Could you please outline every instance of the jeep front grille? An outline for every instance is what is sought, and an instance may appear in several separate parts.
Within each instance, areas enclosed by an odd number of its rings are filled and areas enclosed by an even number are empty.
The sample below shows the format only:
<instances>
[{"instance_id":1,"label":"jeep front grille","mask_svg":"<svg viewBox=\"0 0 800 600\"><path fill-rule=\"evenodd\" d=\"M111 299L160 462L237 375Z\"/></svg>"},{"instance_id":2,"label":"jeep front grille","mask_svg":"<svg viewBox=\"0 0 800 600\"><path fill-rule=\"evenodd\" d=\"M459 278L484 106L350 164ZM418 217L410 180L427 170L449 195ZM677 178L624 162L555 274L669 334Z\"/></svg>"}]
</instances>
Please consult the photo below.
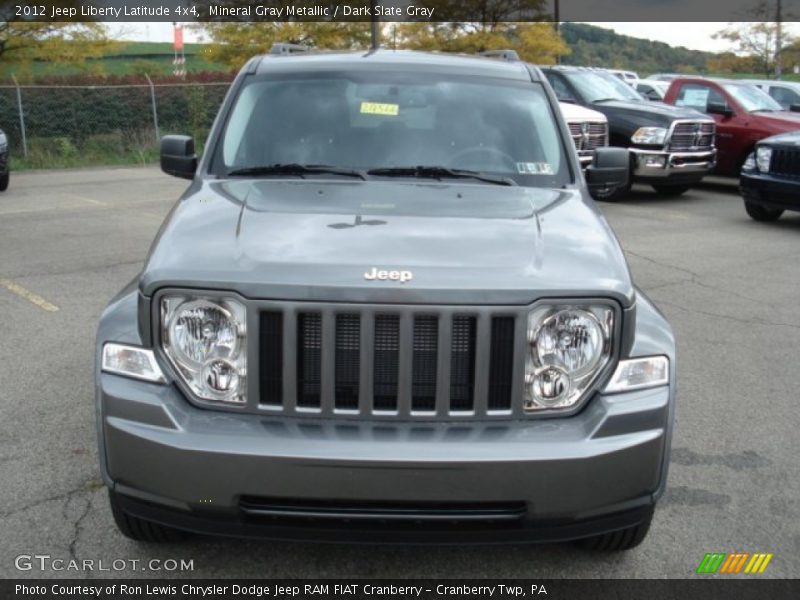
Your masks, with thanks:
<instances>
[{"instance_id":1,"label":"jeep front grille","mask_svg":"<svg viewBox=\"0 0 800 600\"><path fill-rule=\"evenodd\" d=\"M709 151L714 147L715 123L708 121L682 121L675 124L668 142L668 150L673 151Z\"/></svg>"},{"instance_id":2,"label":"jeep front grille","mask_svg":"<svg viewBox=\"0 0 800 600\"><path fill-rule=\"evenodd\" d=\"M579 121L567 123L576 148L579 154L590 152L596 148L607 145L608 141L608 127L607 123L601 122L588 122ZM585 123L586 131L582 131Z\"/></svg>"},{"instance_id":3,"label":"jeep front grille","mask_svg":"<svg viewBox=\"0 0 800 600\"><path fill-rule=\"evenodd\" d=\"M800 177L800 151L788 148L773 148L770 169L771 174L783 177L796 178Z\"/></svg>"},{"instance_id":4,"label":"jeep front grille","mask_svg":"<svg viewBox=\"0 0 800 600\"><path fill-rule=\"evenodd\" d=\"M264 409L295 415L332 414L384 417L447 417L510 414L515 393L514 379L521 380L520 366L525 324L513 308L508 311L485 309L474 312L457 308L426 308L373 306L359 310L338 310L328 306L310 310L298 305L282 310L262 310L259 319L259 405Z\"/></svg>"}]
</instances>

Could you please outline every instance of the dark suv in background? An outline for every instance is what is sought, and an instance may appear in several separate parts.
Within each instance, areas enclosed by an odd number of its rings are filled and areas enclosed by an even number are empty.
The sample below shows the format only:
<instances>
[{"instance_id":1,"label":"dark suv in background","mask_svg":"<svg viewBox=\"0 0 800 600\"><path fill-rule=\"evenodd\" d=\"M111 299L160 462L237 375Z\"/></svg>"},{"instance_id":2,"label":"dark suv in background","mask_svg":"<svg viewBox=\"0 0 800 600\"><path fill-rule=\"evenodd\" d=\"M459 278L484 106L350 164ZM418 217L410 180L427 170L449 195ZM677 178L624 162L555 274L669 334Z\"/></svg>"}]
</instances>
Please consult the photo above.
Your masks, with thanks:
<instances>
[{"instance_id":1,"label":"dark suv in background","mask_svg":"<svg viewBox=\"0 0 800 600\"><path fill-rule=\"evenodd\" d=\"M10 176L9 171L9 162L8 158L9 154L9 146L8 139L4 132L0 129L0 191L4 191L8 188Z\"/></svg>"},{"instance_id":2,"label":"dark suv in background","mask_svg":"<svg viewBox=\"0 0 800 600\"><path fill-rule=\"evenodd\" d=\"M630 151L630 181L649 184L661 195L679 195L697 183L712 170L716 162L715 125L712 119L693 109L676 107L647 100L633 88L605 71L580 67L541 67L560 101L581 104L605 114L609 122L610 146L627 147ZM621 188L607 196L595 195L596 199L614 200L625 196L630 189Z\"/></svg>"}]
</instances>

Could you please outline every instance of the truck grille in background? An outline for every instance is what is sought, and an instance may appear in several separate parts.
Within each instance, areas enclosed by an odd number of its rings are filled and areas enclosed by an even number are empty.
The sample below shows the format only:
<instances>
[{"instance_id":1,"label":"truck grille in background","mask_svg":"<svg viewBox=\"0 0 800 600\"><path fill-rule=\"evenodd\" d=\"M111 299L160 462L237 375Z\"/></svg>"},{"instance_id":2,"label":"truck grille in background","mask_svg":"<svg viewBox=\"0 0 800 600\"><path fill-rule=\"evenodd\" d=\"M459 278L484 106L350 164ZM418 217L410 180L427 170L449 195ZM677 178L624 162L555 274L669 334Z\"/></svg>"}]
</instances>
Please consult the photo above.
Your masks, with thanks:
<instances>
[{"instance_id":1,"label":"truck grille in background","mask_svg":"<svg viewBox=\"0 0 800 600\"><path fill-rule=\"evenodd\" d=\"M360 311L339 312L328 308L317 310L265 310L260 313L259 366L260 406L287 413L346 414L396 416L461 414L465 415L510 412L513 393L517 316L485 314L463 314L457 311L405 308L390 313L380 306Z\"/></svg>"},{"instance_id":2,"label":"truck grille in background","mask_svg":"<svg viewBox=\"0 0 800 600\"><path fill-rule=\"evenodd\" d=\"M697 122L680 122L675 125L668 143L669 150L674 151L700 151L712 149L714 145L715 123L699 121Z\"/></svg>"},{"instance_id":3,"label":"truck grille in background","mask_svg":"<svg viewBox=\"0 0 800 600\"><path fill-rule=\"evenodd\" d=\"M786 177L795 178L800 177L800 150L781 148L773 148L770 170L772 174Z\"/></svg>"},{"instance_id":4,"label":"truck grille in background","mask_svg":"<svg viewBox=\"0 0 800 600\"><path fill-rule=\"evenodd\" d=\"M569 122L568 126L577 151L580 152L590 151L598 147L607 145L608 128L607 123L598 122ZM584 123L587 125L587 130L584 135L583 128Z\"/></svg>"}]
</instances>

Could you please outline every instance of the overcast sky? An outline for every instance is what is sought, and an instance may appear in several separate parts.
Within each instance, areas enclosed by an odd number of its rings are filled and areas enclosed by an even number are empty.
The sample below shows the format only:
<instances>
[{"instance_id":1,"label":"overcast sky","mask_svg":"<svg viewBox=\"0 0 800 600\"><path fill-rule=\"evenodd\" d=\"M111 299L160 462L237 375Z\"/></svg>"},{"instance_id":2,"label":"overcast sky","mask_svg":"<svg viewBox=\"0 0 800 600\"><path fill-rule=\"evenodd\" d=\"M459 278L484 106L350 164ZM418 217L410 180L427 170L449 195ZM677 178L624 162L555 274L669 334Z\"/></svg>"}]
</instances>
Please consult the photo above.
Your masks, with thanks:
<instances>
[{"instance_id":1,"label":"overcast sky","mask_svg":"<svg viewBox=\"0 0 800 600\"><path fill-rule=\"evenodd\" d=\"M664 42L673 45L681 45L691 49L713 51L727 50L729 46L727 42L713 39L713 34L729 24L725 22L680 22L676 23L656 22L643 23L639 22L599 22L591 24L601 27L610 28L621 34ZM172 41L172 23L151 22L149 23L114 23L108 24L114 36L123 39L146 41ZM185 42L199 41L197 33L186 30ZM791 31L797 32L797 23L787 24L787 28Z\"/></svg>"}]
</instances>

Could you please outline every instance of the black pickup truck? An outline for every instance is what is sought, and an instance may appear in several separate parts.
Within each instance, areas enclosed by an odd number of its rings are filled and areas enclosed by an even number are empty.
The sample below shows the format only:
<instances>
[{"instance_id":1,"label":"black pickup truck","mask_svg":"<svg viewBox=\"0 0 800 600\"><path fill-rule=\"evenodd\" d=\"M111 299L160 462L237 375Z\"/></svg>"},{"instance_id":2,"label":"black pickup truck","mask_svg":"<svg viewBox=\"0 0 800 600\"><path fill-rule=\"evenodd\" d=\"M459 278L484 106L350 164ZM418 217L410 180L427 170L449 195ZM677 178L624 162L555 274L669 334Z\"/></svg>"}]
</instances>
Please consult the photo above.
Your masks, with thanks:
<instances>
[{"instance_id":1,"label":"black pickup truck","mask_svg":"<svg viewBox=\"0 0 800 600\"><path fill-rule=\"evenodd\" d=\"M701 180L716 165L715 122L705 115L694 110L646 100L635 90L606 71L580 67L552 66L541 68L560 101L574 103L588 107L605 114L609 123L610 145L629 148L630 152L631 170L630 182L648 183L661 195L679 195ZM595 194L596 199L616 200L628 194L629 187L618 189L606 195Z\"/></svg>"}]
</instances>

